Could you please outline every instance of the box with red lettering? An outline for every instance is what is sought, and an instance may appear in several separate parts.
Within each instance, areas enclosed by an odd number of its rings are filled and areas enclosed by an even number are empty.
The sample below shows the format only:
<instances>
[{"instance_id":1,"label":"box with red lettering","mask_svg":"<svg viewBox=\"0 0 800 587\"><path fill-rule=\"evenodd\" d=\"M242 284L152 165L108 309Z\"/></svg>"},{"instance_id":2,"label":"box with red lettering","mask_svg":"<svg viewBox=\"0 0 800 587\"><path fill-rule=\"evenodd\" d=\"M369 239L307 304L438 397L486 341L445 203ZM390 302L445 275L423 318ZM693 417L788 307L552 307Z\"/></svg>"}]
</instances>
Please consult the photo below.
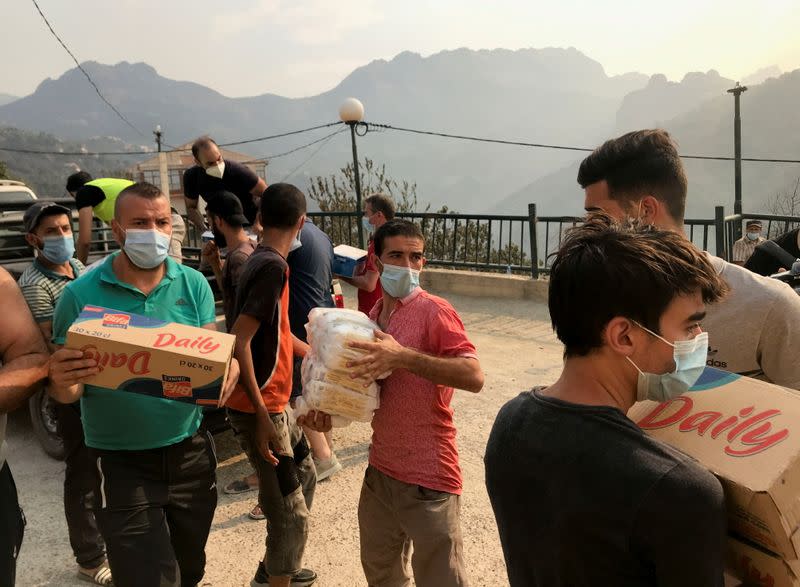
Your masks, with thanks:
<instances>
[{"instance_id":1,"label":"box with red lettering","mask_svg":"<svg viewBox=\"0 0 800 587\"><path fill-rule=\"evenodd\" d=\"M727 567L730 573L742 581L742 585L757 587L800 587L800 561L795 560L789 561L779 558L756 546L730 536L728 540Z\"/></svg>"},{"instance_id":2,"label":"box with red lettering","mask_svg":"<svg viewBox=\"0 0 800 587\"><path fill-rule=\"evenodd\" d=\"M222 385L227 375L233 353L235 337L218 331L166 322L130 313L97 306L87 305L69 329L65 347L85 351L98 362L100 372L86 382L92 385L184 402L215 406L219 404Z\"/></svg>"},{"instance_id":3,"label":"box with red lettering","mask_svg":"<svg viewBox=\"0 0 800 587\"><path fill-rule=\"evenodd\" d=\"M793 391L763 382L706 367L700 379L690 392L664 403L642 402L633 406L627 415L647 433L695 458L718 477L725 491L730 531L786 559L797 560L800 554L800 395Z\"/></svg>"}]
</instances>

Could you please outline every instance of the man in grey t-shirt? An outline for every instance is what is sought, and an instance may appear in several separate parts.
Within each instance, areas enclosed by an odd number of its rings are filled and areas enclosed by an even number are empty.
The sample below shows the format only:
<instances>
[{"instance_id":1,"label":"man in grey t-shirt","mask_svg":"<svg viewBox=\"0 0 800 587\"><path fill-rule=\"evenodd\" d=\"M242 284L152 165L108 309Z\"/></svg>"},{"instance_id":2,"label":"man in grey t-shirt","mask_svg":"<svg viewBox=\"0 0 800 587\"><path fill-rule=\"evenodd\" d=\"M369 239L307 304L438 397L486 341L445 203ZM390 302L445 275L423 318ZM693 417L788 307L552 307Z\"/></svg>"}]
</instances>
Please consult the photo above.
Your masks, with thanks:
<instances>
[{"instance_id":1,"label":"man in grey t-shirt","mask_svg":"<svg viewBox=\"0 0 800 587\"><path fill-rule=\"evenodd\" d=\"M730 287L732 293L722 302L711 309L703 324L711 339L707 365L763 380L800 391L800 362L796 359L800 346L800 297L788 285L755 274L743 268L718 258L711 258L713 265ZM687 190L687 179L675 145L668 133L662 130L640 130L607 141L581 162L577 180L585 191L585 207L587 211L602 210L618 219L637 218L646 223L682 234Z\"/></svg>"},{"instance_id":2,"label":"man in grey t-shirt","mask_svg":"<svg viewBox=\"0 0 800 587\"><path fill-rule=\"evenodd\" d=\"M25 521L17 500L17 491L6 458L7 449L5 441L7 414L25 404L29 397L38 390L37 385L46 378L48 354L46 344L42 335L34 322L27 305L15 281L4 269L0 268L0 297L3 301L3 311L0 315L0 393L0 585L13 587L15 583L16 561L22 541Z\"/></svg>"}]
</instances>

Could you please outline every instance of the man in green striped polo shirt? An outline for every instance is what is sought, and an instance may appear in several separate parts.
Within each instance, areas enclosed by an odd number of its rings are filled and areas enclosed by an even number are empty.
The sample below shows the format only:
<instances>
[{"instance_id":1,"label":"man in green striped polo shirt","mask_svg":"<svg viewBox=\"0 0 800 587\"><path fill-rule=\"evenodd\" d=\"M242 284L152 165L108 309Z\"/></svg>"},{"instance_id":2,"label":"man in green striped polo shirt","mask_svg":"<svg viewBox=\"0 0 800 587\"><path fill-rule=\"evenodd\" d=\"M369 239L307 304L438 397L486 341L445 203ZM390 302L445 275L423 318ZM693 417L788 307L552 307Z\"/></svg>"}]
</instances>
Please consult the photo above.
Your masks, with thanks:
<instances>
[{"instance_id":1,"label":"man in green striped polo shirt","mask_svg":"<svg viewBox=\"0 0 800 587\"><path fill-rule=\"evenodd\" d=\"M99 371L95 360L85 357L81 351L61 348L52 355L50 366L51 395L64 404L80 400L86 443L94 463L95 515L108 550L108 557L116 587L197 585L204 575L205 547L217 500L215 471L216 463L211 436L199 431L202 418L200 406L90 385L82 382ZM111 231L123 249L65 288L53 317L53 343L64 345L67 331L85 305L98 305L171 322L215 330L215 306L210 286L202 274L167 257L171 230L170 203L156 186L140 182L123 190L117 197ZM238 363L232 362L225 390L231 389L238 378Z\"/></svg>"},{"instance_id":2,"label":"man in green striped polo shirt","mask_svg":"<svg viewBox=\"0 0 800 587\"><path fill-rule=\"evenodd\" d=\"M34 261L23 273L18 283L34 318L47 341L51 340L54 309L65 287L80 276L84 270L83 264L72 256L75 250L69 209L53 202L39 201L30 206L25 212L23 219L27 242L33 247L36 255ZM105 547L90 504L93 488L93 475L82 427L79 403L56 404L57 428L65 448L64 508L70 542L81 575L100 585L111 584L111 574L106 561ZM49 344L51 352L56 349Z\"/></svg>"}]
</instances>

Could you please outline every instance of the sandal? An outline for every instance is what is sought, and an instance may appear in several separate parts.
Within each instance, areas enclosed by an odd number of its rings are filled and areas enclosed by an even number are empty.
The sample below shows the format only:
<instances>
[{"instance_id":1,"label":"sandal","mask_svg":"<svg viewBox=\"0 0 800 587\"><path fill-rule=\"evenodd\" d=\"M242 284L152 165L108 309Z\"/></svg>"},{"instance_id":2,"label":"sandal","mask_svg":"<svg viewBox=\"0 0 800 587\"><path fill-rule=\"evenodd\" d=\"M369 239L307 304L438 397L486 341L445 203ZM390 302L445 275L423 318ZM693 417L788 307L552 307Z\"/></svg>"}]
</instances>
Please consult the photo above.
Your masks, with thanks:
<instances>
[{"instance_id":1,"label":"sandal","mask_svg":"<svg viewBox=\"0 0 800 587\"><path fill-rule=\"evenodd\" d=\"M113 586L113 580L111 572L107 562L91 572L84 572L83 568L78 571L78 577L87 582L102 586Z\"/></svg>"},{"instance_id":2,"label":"sandal","mask_svg":"<svg viewBox=\"0 0 800 587\"><path fill-rule=\"evenodd\" d=\"M225 494L234 495L248 492L257 490L259 486L252 486L247 483L244 479L240 479L232 482L225 486L223 490Z\"/></svg>"},{"instance_id":3,"label":"sandal","mask_svg":"<svg viewBox=\"0 0 800 587\"><path fill-rule=\"evenodd\" d=\"M262 510L260 505L256 504L253 508L248 515L250 519L255 520L262 520L266 519L266 517Z\"/></svg>"}]
</instances>

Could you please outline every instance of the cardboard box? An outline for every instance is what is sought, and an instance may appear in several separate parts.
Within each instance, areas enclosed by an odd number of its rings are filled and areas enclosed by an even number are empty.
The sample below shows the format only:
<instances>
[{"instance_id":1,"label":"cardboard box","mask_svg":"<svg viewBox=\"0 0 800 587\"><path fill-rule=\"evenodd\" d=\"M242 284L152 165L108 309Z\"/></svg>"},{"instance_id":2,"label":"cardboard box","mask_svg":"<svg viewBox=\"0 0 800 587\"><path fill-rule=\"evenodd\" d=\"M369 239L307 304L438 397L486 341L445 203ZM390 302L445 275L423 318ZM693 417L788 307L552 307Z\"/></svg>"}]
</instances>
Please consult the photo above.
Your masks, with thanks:
<instances>
[{"instance_id":1,"label":"cardboard box","mask_svg":"<svg viewBox=\"0 0 800 587\"><path fill-rule=\"evenodd\" d=\"M719 478L726 494L729 530L786 559L800 559L800 411L800 397L795 391L710 368L706 368L693 390L666 403L642 402L632 406L628 416L647 433L695 458Z\"/></svg>"},{"instance_id":2,"label":"cardboard box","mask_svg":"<svg viewBox=\"0 0 800 587\"><path fill-rule=\"evenodd\" d=\"M347 277L353 277L355 269L358 263L365 259L368 255L368 251L347 245L339 245L334 248L334 255L333 274L340 275Z\"/></svg>"},{"instance_id":3,"label":"cardboard box","mask_svg":"<svg viewBox=\"0 0 800 587\"><path fill-rule=\"evenodd\" d=\"M100 372L87 381L91 385L202 405L221 405L226 398L220 398L221 389L227 375L233 353L235 337L226 333L157 320L134 314L96 306L87 305L67 332L66 347L90 352L99 364Z\"/></svg>"},{"instance_id":4,"label":"cardboard box","mask_svg":"<svg viewBox=\"0 0 800 587\"><path fill-rule=\"evenodd\" d=\"M743 585L757 587L800 587L800 561L796 560L788 561L777 557L753 545L733 537L728 537L727 568L728 572L741 580Z\"/></svg>"}]
</instances>

